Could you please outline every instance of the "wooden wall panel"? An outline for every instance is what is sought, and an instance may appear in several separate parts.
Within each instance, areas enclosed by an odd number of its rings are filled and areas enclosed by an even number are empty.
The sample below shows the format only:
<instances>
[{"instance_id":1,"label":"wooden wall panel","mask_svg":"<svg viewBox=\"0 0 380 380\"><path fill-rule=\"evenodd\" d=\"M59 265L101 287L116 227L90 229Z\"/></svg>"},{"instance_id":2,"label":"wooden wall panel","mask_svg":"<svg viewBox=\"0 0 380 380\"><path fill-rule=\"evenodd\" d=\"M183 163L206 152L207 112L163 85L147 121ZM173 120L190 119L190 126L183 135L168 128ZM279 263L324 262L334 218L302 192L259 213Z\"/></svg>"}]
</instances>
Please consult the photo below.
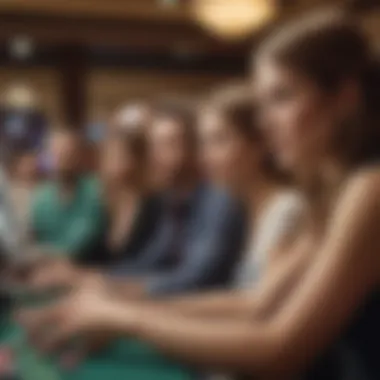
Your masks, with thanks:
<instances>
[{"instance_id":1,"label":"wooden wall panel","mask_svg":"<svg viewBox=\"0 0 380 380\"><path fill-rule=\"evenodd\" d=\"M109 0L107 1L101 0L35 0L2 0L0 3L0 12L33 13L72 16L113 18L122 19L149 20L159 20L180 22L189 21L190 17L185 6L179 6L169 7L161 6L159 2L155 0Z\"/></svg>"},{"instance_id":2,"label":"wooden wall panel","mask_svg":"<svg viewBox=\"0 0 380 380\"><path fill-rule=\"evenodd\" d=\"M113 70L92 70L88 76L88 105L90 118L95 117L99 114L109 113L117 107L129 100L143 99L150 98L155 99L161 96L174 96L178 95L189 96L195 96L204 94L218 86L222 85L236 79L231 77L212 75L199 74L195 73L187 74L168 73L147 71L127 71L117 69Z\"/></svg>"},{"instance_id":3,"label":"wooden wall panel","mask_svg":"<svg viewBox=\"0 0 380 380\"><path fill-rule=\"evenodd\" d=\"M205 94L216 87L232 82L237 78L215 75L210 75L193 73L183 74L174 73L115 69L93 69L86 74L86 108L87 120L93 120L101 116L106 116L117 107L128 101L142 99L155 99L161 96L175 96L180 95L194 97ZM2 67L0 71L0 102L3 102L7 92L13 86L25 86L30 88L35 95L37 104L46 114L53 123L62 123L62 97L60 91L60 77L58 71L45 68L30 68L26 69L8 68Z\"/></svg>"},{"instance_id":4,"label":"wooden wall panel","mask_svg":"<svg viewBox=\"0 0 380 380\"><path fill-rule=\"evenodd\" d=\"M25 69L7 68L0 68L0 101L3 103L9 100L9 92L12 92L14 88L29 88L34 97L36 105L42 109L43 111L52 122L58 122L61 118L61 103L59 91L59 85L57 72L51 69L41 68L36 69L32 68Z\"/></svg>"}]
</instances>

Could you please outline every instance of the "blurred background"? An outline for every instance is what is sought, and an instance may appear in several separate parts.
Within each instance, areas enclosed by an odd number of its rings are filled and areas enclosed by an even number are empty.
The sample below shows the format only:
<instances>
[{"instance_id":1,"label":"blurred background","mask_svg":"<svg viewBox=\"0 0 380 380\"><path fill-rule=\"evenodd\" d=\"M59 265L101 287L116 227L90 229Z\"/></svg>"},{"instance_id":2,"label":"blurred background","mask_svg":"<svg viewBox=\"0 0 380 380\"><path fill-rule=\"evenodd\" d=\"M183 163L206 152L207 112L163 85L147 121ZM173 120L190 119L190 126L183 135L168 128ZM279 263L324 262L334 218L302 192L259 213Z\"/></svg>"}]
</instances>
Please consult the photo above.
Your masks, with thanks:
<instances>
[{"instance_id":1,"label":"blurred background","mask_svg":"<svg viewBox=\"0 0 380 380\"><path fill-rule=\"evenodd\" d=\"M89 128L89 133L93 139L101 138L101 127L115 108L126 102L154 99L159 96L181 96L196 98L216 87L238 79L246 73L247 59L257 39L279 21L317 6L335 4L345 7L349 7L359 15L368 30L380 44L380 21L379 0L212 0L0 0L0 90L2 139L27 133L36 144L47 127L58 124Z\"/></svg>"},{"instance_id":2,"label":"blurred background","mask_svg":"<svg viewBox=\"0 0 380 380\"><path fill-rule=\"evenodd\" d=\"M146 250L153 258L153 264L142 270L152 275L154 286L140 284L139 296L172 294L176 292L202 290L219 281L225 285L227 274L235 269L233 263L240 260L239 245L249 260L238 264L238 288L247 283L255 285L263 266L262 258L285 223L293 224L294 210L276 206L292 217L274 214L270 202L270 217L264 213L265 224L273 221L273 233L257 223L262 242L255 234L245 248L245 215L235 221L234 200L219 201L212 192L203 194L203 173L194 154L192 113L179 109L158 110L158 125L169 131L146 139L146 126L151 125L149 105L163 98L197 102L220 89L228 89L246 80L252 54L263 37L280 23L316 8L334 5L354 13L367 31L376 49L380 52L380 0L0 0L0 200L5 200L0 215L0 236L14 253L36 252L62 259L63 266L46 266L46 273L42 270L42 284L66 282L72 286L71 279L80 277L75 266L65 265L70 261L119 269L131 259L145 263ZM247 100L241 115L225 123L243 131L222 134L217 143L217 174L226 182L244 186L259 183L257 202L263 202L262 193L271 198L284 188L277 175L261 173L273 169L266 161L266 147L258 133L246 127L247 114L251 115L251 99ZM15 209L15 218L8 217L7 192ZM62 126L55 140L46 138L50 129ZM262 203L255 210L250 196L248 213L262 213ZM104 140L108 128L125 132ZM157 206L153 192L163 193L165 202ZM132 134L130 126L142 129L142 136ZM225 139L238 137L239 143L225 144ZM244 159L247 165L228 176ZM3 168L10 180L1 184ZM125 104L129 110L149 111L125 114ZM285 201L298 210L298 197L295 204ZM240 145L240 137L250 143ZM240 268L244 278L240 285ZM27 247L20 250L19 241ZM82 144L82 131L87 141ZM96 378L101 378L95 365Z\"/></svg>"}]
</instances>

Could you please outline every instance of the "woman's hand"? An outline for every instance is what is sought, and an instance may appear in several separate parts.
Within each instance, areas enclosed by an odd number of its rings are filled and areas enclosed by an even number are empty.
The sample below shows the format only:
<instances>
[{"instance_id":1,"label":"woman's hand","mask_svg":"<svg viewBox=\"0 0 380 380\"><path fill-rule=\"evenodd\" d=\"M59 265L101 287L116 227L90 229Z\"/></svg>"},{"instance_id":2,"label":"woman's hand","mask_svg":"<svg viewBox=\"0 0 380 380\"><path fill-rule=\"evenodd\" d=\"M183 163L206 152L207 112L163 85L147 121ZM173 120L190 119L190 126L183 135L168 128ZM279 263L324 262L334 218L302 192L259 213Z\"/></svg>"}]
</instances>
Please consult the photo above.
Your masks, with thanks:
<instances>
[{"instance_id":1,"label":"woman's hand","mask_svg":"<svg viewBox=\"0 0 380 380\"><path fill-rule=\"evenodd\" d=\"M70 287L78 283L80 278L83 278L81 269L73 264L67 259L59 257L52 257L47 254L42 254L40 251L40 254L32 254L21 261L15 263L8 271L7 281L11 284L18 286L24 286L29 289L38 290L44 290L49 288L64 287Z\"/></svg>"},{"instance_id":2,"label":"woman's hand","mask_svg":"<svg viewBox=\"0 0 380 380\"><path fill-rule=\"evenodd\" d=\"M60 287L71 287L76 285L80 278L80 270L67 259L57 259L49 259L36 266L30 273L27 279L27 284L35 289L42 289Z\"/></svg>"},{"instance_id":3,"label":"woman's hand","mask_svg":"<svg viewBox=\"0 0 380 380\"><path fill-rule=\"evenodd\" d=\"M90 283L87 283L71 293L66 298L54 305L34 310L23 311L19 315L19 320L26 329L31 340L39 348L45 351L50 351L61 346L75 336L91 337L108 329L107 323L112 312L112 303L107 292L94 282Z\"/></svg>"}]
</instances>

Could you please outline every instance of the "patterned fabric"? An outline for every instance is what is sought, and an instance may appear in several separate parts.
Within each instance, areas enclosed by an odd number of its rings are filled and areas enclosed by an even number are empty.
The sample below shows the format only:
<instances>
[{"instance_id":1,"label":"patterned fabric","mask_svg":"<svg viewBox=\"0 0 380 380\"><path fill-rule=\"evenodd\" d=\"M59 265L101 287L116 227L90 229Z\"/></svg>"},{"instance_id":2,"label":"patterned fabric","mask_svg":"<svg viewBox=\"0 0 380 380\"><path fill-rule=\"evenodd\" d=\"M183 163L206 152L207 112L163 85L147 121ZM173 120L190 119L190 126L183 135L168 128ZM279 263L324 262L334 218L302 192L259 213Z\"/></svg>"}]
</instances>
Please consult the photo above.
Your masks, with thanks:
<instances>
[{"instance_id":1,"label":"patterned fabric","mask_svg":"<svg viewBox=\"0 0 380 380\"><path fill-rule=\"evenodd\" d=\"M21 254L21 247L22 241L21 237L19 233L20 230L15 216L12 207L12 203L10 195L9 184L4 170L0 167L0 240L3 250L2 254L12 255L12 256Z\"/></svg>"},{"instance_id":2,"label":"patterned fabric","mask_svg":"<svg viewBox=\"0 0 380 380\"><path fill-rule=\"evenodd\" d=\"M254 232L251 237L247 251L240 264L236 273L235 282L238 287L243 288L251 287L258 282L266 264L268 254L279 245L288 234L293 232L300 219L304 206L302 199L297 193L288 191L276 194L263 211L259 219L254 227Z\"/></svg>"}]
</instances>

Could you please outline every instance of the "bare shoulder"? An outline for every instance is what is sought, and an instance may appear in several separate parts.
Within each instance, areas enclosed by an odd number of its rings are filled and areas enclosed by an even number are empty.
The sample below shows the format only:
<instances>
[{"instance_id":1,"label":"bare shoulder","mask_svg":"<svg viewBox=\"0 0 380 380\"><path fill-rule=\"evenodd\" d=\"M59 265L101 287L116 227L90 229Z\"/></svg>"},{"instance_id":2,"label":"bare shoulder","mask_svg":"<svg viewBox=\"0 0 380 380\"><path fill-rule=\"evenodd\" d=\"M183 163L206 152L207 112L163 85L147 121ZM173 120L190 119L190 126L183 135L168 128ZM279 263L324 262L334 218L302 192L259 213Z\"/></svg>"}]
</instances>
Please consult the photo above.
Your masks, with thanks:
<instances>
[{"instance_id":1,"label":"bare shoulder","mask_svg":"<svg viewBox=\"0 0 380 380\"><path fill-rule=\"evenodd\" d=\"M357 183L357 184L361 183L362 185L366 184L368 185L372 183L374 185L379 185L380 183L380 164L376 165L359 170L352 175L351 179L352 183Z\"/></svg>"},{"instance_id":2,"label":"bare shoulder","mask_svg":"<svg viewBox=\"0 0 380 380\"><path fill-rule=\"evenodd\" d=\"M380 166L375 166L370 168L361 170L351 175L348 180L338 199L338 205L344 203L346 207L348 202L353 207L363 206L367 205L376 206L380 206Z\"/></svg>"},{"instance_id":3,"label":"bare shoulder","mask_svg":"<svg viewBox=\"0 0 380 380\"><path fill-rule=\"evenodd\" d=\"M380 236L378 232L378 227L380 223L380 167L372 167L372 168L359 171L355 173L348 179L337 200L331 214L330 222L327 228L326 241L334 245L340 241L345 241L353 248L357 244L357 251L363 255L364 248L370 243L371 249L364 249L368 252L380 249Z\"/></svg>"}]
</instances>

